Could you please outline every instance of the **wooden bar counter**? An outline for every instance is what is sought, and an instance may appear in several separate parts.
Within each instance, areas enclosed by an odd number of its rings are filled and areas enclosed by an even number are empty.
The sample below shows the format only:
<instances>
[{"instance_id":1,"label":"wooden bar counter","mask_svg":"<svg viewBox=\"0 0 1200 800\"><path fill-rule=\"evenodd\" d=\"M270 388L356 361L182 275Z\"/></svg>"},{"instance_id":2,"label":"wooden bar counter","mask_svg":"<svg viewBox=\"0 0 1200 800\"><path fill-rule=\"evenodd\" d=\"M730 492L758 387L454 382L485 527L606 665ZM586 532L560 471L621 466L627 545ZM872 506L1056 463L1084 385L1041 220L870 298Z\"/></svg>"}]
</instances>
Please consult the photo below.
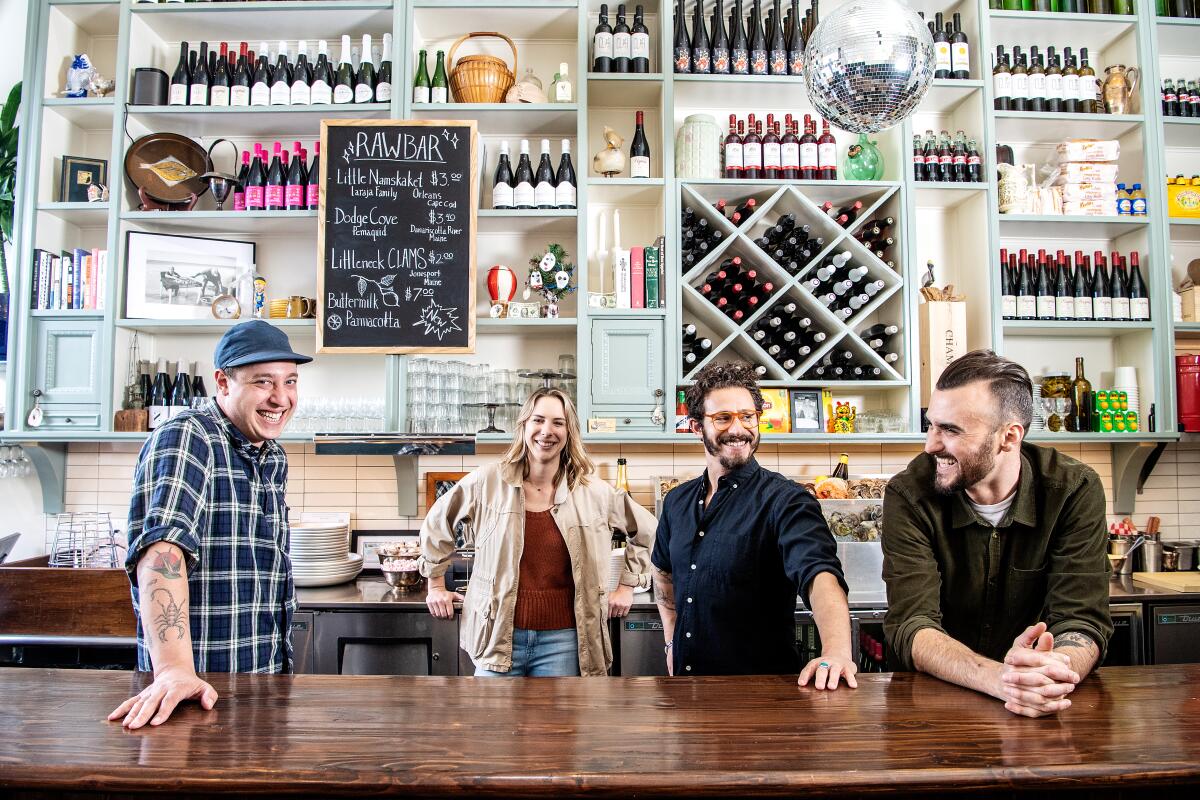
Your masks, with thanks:
<instances>
[{"instance_id":1,"label":"wooden bar counter","mask_svg":"<svg viewBox=\"0 0 1200 800\"><path fill-rule=\"evenodd\" d=\"M103 717L145 682L146 675L113 672L0 669L0 794L6 797L168 794L177 797L208 795L605 796L819 796L1061 793L1190 796L1200 782L1200 665L1100 669L1075 691L1073 708L1058 717L1033 720L1012 716L998 702L917 674L861 675L859 689L823 693L797 687L793 676L710 678L512 679L209 675L222 697L212 712L189 703L161 728L128 732Z\"/></svg>"}]
</instances>

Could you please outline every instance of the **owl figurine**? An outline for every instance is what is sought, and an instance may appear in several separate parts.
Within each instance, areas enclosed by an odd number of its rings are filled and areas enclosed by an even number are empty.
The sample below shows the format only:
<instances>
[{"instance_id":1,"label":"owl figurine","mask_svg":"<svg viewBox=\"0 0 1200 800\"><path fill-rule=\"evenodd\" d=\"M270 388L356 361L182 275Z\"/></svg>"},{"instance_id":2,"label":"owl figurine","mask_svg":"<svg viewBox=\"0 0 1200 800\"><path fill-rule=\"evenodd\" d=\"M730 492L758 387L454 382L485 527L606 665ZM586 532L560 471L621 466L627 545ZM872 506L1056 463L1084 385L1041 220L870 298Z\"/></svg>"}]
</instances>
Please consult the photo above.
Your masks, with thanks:
<instances>
[{"instance_id":1,"label":"owl figurine","mask_svg":"<svg viewBox=\"0 0 1200 800\"><path fill-rule=\"evenodd\" d=\"M626 164L626 158L622 149L623 139L616 131L605 125L603 132L603 137L606 143L605 148L596 153L593 158L593 168L597 173L609 178L622 173Z\"/></svg>"}]
</instances>

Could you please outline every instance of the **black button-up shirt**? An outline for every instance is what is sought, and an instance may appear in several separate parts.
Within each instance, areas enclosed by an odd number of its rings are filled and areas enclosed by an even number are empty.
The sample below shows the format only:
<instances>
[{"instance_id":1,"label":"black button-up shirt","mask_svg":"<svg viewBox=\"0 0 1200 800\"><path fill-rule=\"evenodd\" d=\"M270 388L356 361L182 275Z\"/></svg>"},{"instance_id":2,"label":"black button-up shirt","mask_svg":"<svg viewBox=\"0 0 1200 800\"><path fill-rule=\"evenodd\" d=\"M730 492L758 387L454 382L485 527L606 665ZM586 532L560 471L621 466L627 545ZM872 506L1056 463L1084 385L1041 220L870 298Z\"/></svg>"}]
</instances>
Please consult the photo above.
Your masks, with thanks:
<instances>
[{"instance_id":1,"label":"black button-up shirt","mask_svg":"<svg viewBox=\"0 0 1200 800\"><path fill-rule=\"evenodd\" d=\"M673 489L666 497L652 556L654 566L672 575L677 616L673 636L674 674L678 676L728 674L778 674L799 672L801 666L795 639L796 598L799 592L807 604L812 579L821 572L833 573L845 589L845 583L833 538L815 500L803 487L775 472L763 469L754 459L719 480L711 502L705 507L709 484L706 473Z\"/></svg>"}]
</instances>

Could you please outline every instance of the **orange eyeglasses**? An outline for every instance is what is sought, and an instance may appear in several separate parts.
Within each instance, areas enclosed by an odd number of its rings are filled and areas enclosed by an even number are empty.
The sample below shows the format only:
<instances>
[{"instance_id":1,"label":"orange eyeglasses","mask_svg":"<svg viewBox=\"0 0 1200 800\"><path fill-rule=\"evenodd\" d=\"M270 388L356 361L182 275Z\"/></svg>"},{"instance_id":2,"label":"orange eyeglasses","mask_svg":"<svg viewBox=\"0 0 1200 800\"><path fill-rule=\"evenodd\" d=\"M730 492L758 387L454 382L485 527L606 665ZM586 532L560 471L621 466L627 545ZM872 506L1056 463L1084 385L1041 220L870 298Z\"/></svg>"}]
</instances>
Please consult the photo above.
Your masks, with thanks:
<instances>
[{"instance_id":1,"label":"orange eyeglasses","mask_svg":"<svg viewBox=\"0 0 1200 800\"><path fill-rule=\"evenodd\" d=\"M735 412L731 411L721 411L703 415L711 420L717 431L724 432L731 427L735 418L739 421L742 427L748 430L756 430L759 423L760 413L755 410L740 410Z\"/></svg>"}]
</instances>

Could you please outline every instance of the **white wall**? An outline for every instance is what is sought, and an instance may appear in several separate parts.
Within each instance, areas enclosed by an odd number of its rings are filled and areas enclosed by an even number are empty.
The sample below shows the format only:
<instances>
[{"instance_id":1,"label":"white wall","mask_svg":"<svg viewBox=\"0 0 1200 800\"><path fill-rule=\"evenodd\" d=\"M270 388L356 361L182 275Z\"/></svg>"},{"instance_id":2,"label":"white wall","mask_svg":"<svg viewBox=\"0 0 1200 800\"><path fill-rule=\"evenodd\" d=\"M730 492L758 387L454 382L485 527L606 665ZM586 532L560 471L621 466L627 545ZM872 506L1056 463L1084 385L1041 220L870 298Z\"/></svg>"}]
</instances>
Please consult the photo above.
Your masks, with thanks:
<instances>
[{"instance_id":1,"label":"white wall","mask_svg":"<svg viewBox=\"0 0 1200 800\"><path fill-rule=\"evenodd\" d=\"M0 509L5 509L0 523L0 534L5 535L12 532L20 532L24 534L10 558L19 559L44 552L44 527L40 486L36 477L0 479ZM6 54L0 58L0 103L13 84L22 79L24 70L27 0L0 0L0 53ZM0 372L0 398L4 397L6 374ZM10 277L15 271L10 251L8 260Z\"/></svg>"}]
</instances>

